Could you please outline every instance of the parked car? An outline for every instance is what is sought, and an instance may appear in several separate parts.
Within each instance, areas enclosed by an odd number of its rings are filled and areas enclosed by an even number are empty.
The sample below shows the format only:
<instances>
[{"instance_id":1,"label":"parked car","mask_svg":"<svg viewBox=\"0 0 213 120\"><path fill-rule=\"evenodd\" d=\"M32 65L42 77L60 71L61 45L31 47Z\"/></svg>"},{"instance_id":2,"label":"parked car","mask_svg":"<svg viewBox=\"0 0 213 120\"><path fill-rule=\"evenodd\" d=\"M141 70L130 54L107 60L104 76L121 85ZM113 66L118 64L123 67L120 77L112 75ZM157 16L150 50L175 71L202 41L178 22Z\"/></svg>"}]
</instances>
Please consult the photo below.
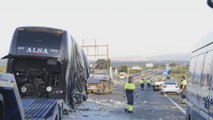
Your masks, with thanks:
<instances>
[{"instance_id":1,"label":"parked car","mask_svg":"<svg viewBox=\"0 0 213 120\"><path fill-rule=\"evenodd\" d=\"M152 85L153 91L161 90L162 86L164 82L164 80L162 76L155 76L154 80L152 81Z\"/></svg>"},{"instance_id":2,"label":"parked car","mask_svg":"<svg viewBox=\"0 0 213 120\"><path fill-rule=\"evenodd\" d=\"M126 75L126 73L124 72L120 72L120 74L119 78L121 79L125 79Z\"/></svg>"},{"instance_id":3,"label":"parked car","mask_svg":"<svg viewBox=\"0 0 213 120\"><path fill-rule=\"evenodd\" d=\"M162 84L161 93L161 94L168 93L175 93L179 94L180 93L180 89L177 83L178 82L172 81L166 81Z\"/></svg>"},{"instance_id":4,"label":"parked car","mask_svg":"<svg viewBox=\"0 0 213 120\"><path fill-rule=\"evenodd\" d=\"M163 81L154 81L152 85L154 91L159 90L161 90L162 86L162 84L165 82Z\"/></svg>"}]
</instances>

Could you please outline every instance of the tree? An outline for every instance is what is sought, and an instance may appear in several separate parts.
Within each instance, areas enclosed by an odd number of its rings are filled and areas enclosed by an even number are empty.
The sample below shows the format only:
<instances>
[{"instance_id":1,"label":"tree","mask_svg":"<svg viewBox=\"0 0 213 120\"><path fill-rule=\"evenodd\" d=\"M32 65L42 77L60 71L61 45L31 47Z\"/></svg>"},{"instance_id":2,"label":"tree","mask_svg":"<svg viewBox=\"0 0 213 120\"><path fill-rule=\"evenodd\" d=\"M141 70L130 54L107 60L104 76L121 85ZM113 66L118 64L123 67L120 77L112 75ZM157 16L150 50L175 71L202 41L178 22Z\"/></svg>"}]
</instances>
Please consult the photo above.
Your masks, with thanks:
<instances>
[{"instance_id":1,"label":"tree","mask_svg":"<svg viewBox=\"0 0 213 120\"><path fill-rule=\"evenodd\" d=\"M169 66L173 67L176 66L176 63L171 63Z\"/></svg>"},{"instance_id":2,"label":"tree","mask_svg":"<svg viewBox=\"0 0 213 120\"><path fill-rule=\"evenodd\" d=\"M121 65L118 70L118 72L126 72L127 73L128 66L124 65Z\"/></svg>"}]
</instances>

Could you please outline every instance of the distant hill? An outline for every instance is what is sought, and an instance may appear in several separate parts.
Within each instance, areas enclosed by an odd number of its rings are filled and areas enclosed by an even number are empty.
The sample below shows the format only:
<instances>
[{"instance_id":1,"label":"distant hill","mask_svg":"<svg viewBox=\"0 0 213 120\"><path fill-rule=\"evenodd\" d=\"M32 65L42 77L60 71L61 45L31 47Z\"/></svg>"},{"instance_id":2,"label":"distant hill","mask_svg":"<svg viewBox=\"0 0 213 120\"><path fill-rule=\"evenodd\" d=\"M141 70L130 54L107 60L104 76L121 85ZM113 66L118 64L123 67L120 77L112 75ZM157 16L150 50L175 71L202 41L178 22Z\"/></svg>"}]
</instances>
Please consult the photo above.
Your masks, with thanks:
<instances>
[{"instance_id":1,"label":"distant hill","mask_svg":"<svg viewBox=\"0 0 213 120\"><path fill-rule=\"evenodd\" d=\"M189 61L175 61L169 60L171 61L168 60L166 61L111 61L113 67L119 67L120 65L135 66L145 66L146 63L150 63L150 62L154 64L154 65L158 65L169 64L173 63L181 65L188 65L189 63Z\"/></svg>"},{"instance_id":2,"label":"distant hill","mask_svg":"<svg viewBox=\"0 0 213 120\"><path fill-rule=\"evenodd\" d=\"M143 61L147 60L145 57L141 56L137 55L139 56L130 56L120 57L116 57L110 59L113 61Z\"/></svg>"},{"instance_id":3,"label":"distant hill","mask_svg":"<svg viewBox=\"0 0 213 120\"><path fill-rule=\"evenodd\" d=\"M113 67L117 67L124 64L125 65L131 66L138 65L142 66L149 62L151 62L155 64L169 64L173 63L180 64L184 65L189 64L190 56L190 54L163 54L165 55L160 55L151 57L147 57L147 58L143 56L132 56L111 58L112 63Z\"/></svg>"},{"instance_id":4,"label":"distant hill","mask_svg":"<svg viewBox=\"0 0 213 120\"><path fill-rule=\"evenodd\" d=\"M111 58L112 61L130 61L134 62L139 61L189 61L190 59L190 54L163 54L165 55L161 55L150 57L139 56L135 56L119 57Z\"/></svg>"},{"instance_id":5,"label":"distant hill","mask_svg":"<svg viewBox=\"0 0 213 120\"><path fill-rule=\"evenodd\" d=\"M148 60L161 61L168 61L166 60L175 61L189 61L190 59L190 54L163 54L165 55L160 55L147 58Z\"/></svg>"}]
</instances>

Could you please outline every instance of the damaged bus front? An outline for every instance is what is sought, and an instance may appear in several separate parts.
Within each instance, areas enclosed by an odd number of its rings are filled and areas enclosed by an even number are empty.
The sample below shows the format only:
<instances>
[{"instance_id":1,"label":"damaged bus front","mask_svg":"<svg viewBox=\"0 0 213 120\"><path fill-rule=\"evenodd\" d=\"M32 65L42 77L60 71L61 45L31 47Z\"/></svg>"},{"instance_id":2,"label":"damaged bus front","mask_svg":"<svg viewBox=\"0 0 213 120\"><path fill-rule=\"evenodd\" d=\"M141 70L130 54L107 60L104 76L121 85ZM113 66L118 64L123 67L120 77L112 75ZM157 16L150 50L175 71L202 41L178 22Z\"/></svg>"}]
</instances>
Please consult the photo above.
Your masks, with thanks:
<instances>
[{"instance_id":1,"label":"damaged bus front","mask_svg":"<svg viewBox=\"0 0 213 120\"><path fill-rule=\"evenodd\" d=\"M22 98L47 98L62 99L69 105L73 108L74 101L82 101L78 100L86 96L85 92L86 88L86 81L89 75L89 71L85 71L88 69L88 65L82 63L87 63L82 60L81 55L80 49L75 41L72 37L68 35L67 31L59 29L48 28L44 27L18 27L15 32L11 44L10 51L8 55L3 58L8 58L7 72L13 73L16 79L20 94ZM81 87L78 86L81 85Z\"/></svg>"}]
</instances>

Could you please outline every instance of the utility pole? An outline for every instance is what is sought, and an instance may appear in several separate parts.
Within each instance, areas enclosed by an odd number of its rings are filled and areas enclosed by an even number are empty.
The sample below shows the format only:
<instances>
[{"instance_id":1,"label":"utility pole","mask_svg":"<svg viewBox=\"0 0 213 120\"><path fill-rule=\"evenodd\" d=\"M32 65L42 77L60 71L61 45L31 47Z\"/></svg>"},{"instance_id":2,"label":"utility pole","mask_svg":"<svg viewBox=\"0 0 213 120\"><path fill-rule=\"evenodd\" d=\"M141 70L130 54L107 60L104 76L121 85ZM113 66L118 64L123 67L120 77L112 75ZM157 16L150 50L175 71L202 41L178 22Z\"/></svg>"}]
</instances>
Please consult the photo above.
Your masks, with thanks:
<instances>
[{"instance_id":1,"label":"utility pole","mask_svg":"<svg viewBox=\"0 0 213 120\"><path fill-rule=\"evenodd\" d=\"M96 57L94 58L99 57L106 57L107 60L109 60L109 46L107 45L97 45L95 41L95 45L86 45L84 44L80 47L83 48L87 56ZM103 51L105 49L104 53L100 53L100 49L101 47ZM93 53L90 52L93 51Z\"/></svg>"},{"instance_id":2,"label":"utility pole","mask_svg":"<svg viewBox=\"0 0 213 120\"><path fill-rule=\"evenodd\" d=\"M92 68L100 71L103 70L99 68L96 68L95 67L96 63L102 66L106 65L108 67L103 68L104 71L105 70L107 71L100 74L102 75L105 75L109 77L109 80L104 81L103 84L104 82L104 87L105 91L107 91L112 92L113 88L112 83L113 76L112 78L112 69L111 62L109 58L109 46L106 44L97 44L96 38L94 44L82 44L81 48L83 49L88 57L92 57L98 60L96 62L93 66ZM105 61L103 62L98 62L100 61ZM93 73L95 74L95 72ZM96 72L96 74L98 73ZM103 59L105 60L102 60Z\"/></svg>"}]
</instances>

